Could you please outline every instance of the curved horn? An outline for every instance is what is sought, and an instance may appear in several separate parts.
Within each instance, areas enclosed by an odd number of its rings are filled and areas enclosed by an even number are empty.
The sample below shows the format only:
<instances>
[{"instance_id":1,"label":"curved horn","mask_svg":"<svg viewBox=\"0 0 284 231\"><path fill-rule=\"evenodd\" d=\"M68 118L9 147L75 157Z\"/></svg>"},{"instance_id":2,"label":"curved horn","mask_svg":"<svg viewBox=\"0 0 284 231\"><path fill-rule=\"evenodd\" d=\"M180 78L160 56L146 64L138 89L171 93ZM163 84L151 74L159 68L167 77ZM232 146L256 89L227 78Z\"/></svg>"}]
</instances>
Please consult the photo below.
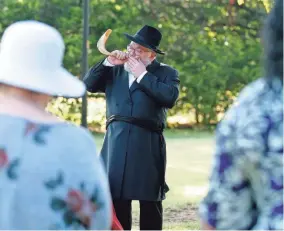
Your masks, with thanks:
<instances>
[{"instance_id":1,"label":"curved horn","mask_svg":"<svg viewBox=\"0 0 284 231\"><path fill-rule=\"evenodd\" d=\"M108 56L112 54L110 52L106 50L105 45L109 37L112 32L111 28L110 30L109 28L101 37L98 41L97 43L97 47L100 52L105 55L109 55Z\"/></svg>"}]
</instances>

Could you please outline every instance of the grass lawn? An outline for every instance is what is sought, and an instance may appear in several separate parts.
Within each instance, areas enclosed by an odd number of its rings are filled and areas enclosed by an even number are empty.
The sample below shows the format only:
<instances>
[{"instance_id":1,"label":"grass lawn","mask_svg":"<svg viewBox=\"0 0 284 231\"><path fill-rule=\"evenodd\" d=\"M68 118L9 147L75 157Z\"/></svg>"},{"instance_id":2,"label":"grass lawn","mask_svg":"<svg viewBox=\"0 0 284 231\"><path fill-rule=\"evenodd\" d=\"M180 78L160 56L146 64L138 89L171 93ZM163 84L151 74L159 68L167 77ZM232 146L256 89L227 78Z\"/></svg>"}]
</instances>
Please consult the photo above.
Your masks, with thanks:
<instances>
[{"instance_id":1,"label":"grass lawn","mask_svg":"<svg viewBox=\"0 0 284 231\"><path fill-rule=\"evenodd\" d=\"M163 202L164 210L164 229L173 229L178 230L187 229L194 229L196 230L200 228L197 213L197 206L201 199L207 191L207 180L209 175L214 145L214 138L212 133L202 132L196 132L187 130L181 131L174 130L172 131L166 131L165 135L167 143L167 173L166 177L170 190L167 194L167 199ZM138 208L138 202L133 202L133 215L134 229L138 229L138 219L139 215ZM99 151L103 141L103 135L95 135L97 146Z\"/></svg>"}]
</instances>

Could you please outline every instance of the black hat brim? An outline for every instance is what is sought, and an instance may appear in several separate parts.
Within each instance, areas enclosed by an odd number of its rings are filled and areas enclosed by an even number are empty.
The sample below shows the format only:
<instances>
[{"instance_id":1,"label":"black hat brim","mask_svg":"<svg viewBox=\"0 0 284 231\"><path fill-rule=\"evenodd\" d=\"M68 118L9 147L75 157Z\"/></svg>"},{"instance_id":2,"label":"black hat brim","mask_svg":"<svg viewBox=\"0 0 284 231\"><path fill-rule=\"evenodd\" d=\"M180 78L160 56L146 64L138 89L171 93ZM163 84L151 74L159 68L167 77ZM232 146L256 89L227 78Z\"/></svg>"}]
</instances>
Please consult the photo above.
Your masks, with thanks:
<instances>
[{"instance_id":1,"label":"black hat brim","mask_svg":"<svg viewBox=\"0 0 284 231\"><path fill-rule=\"evenodd\" d=\"M125 38L127 38L132 41L142 46L152 50L157 53L163 55L166 53L162 51L157 48L151 46L147 44L142 40L138 38L133 36L126 33L123 34L127 37Z\"/></svg>"}]
</instances>

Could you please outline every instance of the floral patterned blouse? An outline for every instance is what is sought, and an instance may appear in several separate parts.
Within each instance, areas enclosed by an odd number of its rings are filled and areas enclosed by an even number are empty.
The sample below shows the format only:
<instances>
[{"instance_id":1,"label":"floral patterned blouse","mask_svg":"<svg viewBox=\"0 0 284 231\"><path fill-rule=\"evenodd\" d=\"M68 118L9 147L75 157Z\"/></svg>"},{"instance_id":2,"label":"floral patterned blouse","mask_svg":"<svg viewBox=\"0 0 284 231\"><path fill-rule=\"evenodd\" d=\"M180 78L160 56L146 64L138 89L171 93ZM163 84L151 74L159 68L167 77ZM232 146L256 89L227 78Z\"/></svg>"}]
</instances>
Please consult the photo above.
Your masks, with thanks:
<instances>
[{"instance_id":1,"label":"floral patterned blouse","mask_svg":"<svg viewBox=\"0 0 284 231\"><path fill-rule=\"evenodd\" d=\"M85 129L66 123L43 124L37 123L21 118L0 114L0 229L21 229L34 229L38 230L61 229L67 230L74 229L110 229L111 221L111 202L107 178L99 158L96 153L96 147L92 136Z\"/></svg>"},{"instance_id":2,"label":"floral patterned blouse","mask_svg":"<svg viewBox=\"0 0 284 231\"><path fill-rule=\"evenodd\" d=\"M283 88L280 79L275 79L268 81L262 78L247 86L241 93L236 102L226 114L223 120L219 125L216 132L216 150L212 173L208 193L200 206L200 214L203 221L215 228L224 230L233 229L260 229L264 230L273 229L283 229L283 97Z\"/></svg>"}]
</instances>

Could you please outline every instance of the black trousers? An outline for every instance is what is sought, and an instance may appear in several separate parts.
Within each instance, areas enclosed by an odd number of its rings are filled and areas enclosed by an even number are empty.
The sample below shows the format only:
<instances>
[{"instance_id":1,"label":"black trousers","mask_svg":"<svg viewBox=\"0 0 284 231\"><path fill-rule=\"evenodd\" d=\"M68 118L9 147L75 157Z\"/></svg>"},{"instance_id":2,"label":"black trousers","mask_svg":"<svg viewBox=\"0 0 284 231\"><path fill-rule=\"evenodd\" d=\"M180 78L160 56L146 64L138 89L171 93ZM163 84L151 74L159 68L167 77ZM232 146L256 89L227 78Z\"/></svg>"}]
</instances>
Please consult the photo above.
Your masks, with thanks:
<instances>
[{"instance_id":1,"label":"black trousers","mask_svg":"<svg viewBox=\"0 0 284 231\"><path fill-rule=\"evenodd\" d=\"M140 230L162 230L163 218L163 216L162 201L139 201L140 205ZM132 222L132 209L131 200L114 200L113 202L117 217L121 224L125 231L126 230L131 230Z\"/></svg>"}]
</instances>

